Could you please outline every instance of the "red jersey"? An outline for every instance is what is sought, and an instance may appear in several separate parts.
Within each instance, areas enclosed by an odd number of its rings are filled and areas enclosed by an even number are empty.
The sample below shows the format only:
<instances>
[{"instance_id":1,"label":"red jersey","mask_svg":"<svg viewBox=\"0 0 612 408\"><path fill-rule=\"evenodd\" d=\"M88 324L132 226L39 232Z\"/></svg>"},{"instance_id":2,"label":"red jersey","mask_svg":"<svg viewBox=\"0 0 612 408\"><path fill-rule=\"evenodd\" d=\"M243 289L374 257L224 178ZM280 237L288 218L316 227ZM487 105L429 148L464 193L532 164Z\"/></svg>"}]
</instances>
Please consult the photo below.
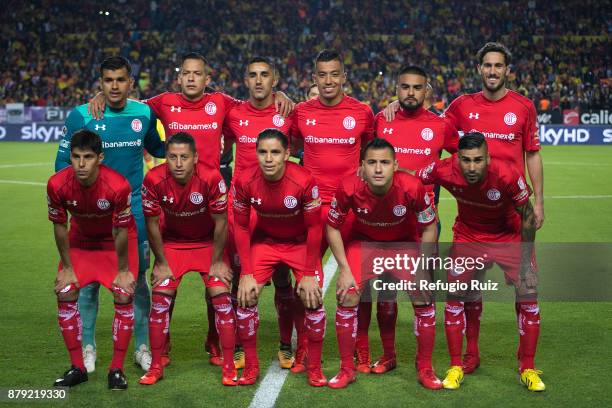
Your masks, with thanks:
<instances>
[{"instance_id":1,"label":"red jersey","mask_svg":"<svg viewBox=\"0 0 612 408\"><path fill-rule=\"evenodd\" d=\"M191 179L184 185L178 183L172 176L167 164L156 166L147 173L143 181L142 196L143 210L146 217L164 216L160 218L162 237L165 245L174 248L199 248L210 243L213 239L214 223L210 214L219 214L227 211L227 189L219 170L211 170L202 163L198 162L195 167Z\"/></svg>"},{"instance_id":2,"label":"red jersey","mask_svg":"<svg viewBox=\"0 0 612 408\"><path fill-rule=\"evenodd\" d=\"M323 105L318 98L296 105L294 121L291 132L292 136L303 139L304 143L304 167L310 171L319 185L322 202L326 204L330 202L341 180L356 174L359 165L361 147L368 141L373 138L373 113L369 106L351 97L345 95L339 104L332 106Z\"/></svg>"},{"instance_id":3,"label":"red jersey","mask_svg":"<svg viewBox=\"0 0 612 408\"><path fill-rule=\"evenodd\" d=\"M272 128L277 129L288 135L292 122L292 116L285 118L276 112L274 103L263 109L257 109L249 101L232 108L225 119L223 127L223 134L225 138L235 141L236 145L236 152L234 178L238 178L242 172L249 168L257 165L256 146L255 148L257 138L260 132L268 128Z\"/></svg>"},{"instance_id":4,"label":"red jersey","mask_svg":"<svg viewBox=\"0 0 612 408\"><path fill-rule=\"evenodd\" d=\"M112 232L113 227L122 228L128 228L129 237L136 237L136 227L131 208L131 188L126 178L119 173L104 165L100 165L97 180L90 186L82 186L79 182L72 167L67 167L59 171L50 177L47 185L48 215L49 220L55 223L67 223L67 212L71 214L69 234L70 246L74 248L93 249L101 249L115 244Z\"/></svg>"},{"instance_id":5,"label":"red jersey","mask_svg":"<svg viewBox=\"0 0 612 408\"><path fill-rule=\"evenodd\" d=\"M409 174L401 172L395 172L392 185L384 196L379 196L372 193L367 183L355 175L342 181L337 191L328 214L328 224L337 229L343 224L349 211L353 212L355 216L352 233L354 239L377 241L405 241L420 242L421 229L417 226L429 225L435 221L435 212L433 204L422 183L415 177Z\"/></svg>"},{"instance_id":6,"label":"red jersey","mask_svg":"<svg viewBox=\"0 0 612 408\"><path fill-rule=\"evenodd\" d=\"M191 101L187 99L180 93L166 92L144 101L151 107L155 114L163 124L167 138L176 133L187 132L194 137L199 158L208 168L218 170L220 166L221 142L223 124L225 117L231 108L241 103L241 102L225 94L217 92L213 93L205 93L202 98L197 101Z\"/></svg>"},{"instance_id":7,"label":"red jersey","mask_svg":"<svg viewBox=\"0 0 612 408\"><path fill-rule=\"evenodd\" d=\"M514 166L523 176L525 167L524 153L541 150L537 130L537 115L533 101L509 89L506 95L498 101L487 100L482 92L460 96L453 101L442 115L454 125L461 135L473 131L478 131L486 137L489 152L492 158L501 160Z\"/></svg>"},{"instance_id":8,"label":"red jersey","mask_svg":"<svg viewBox=\"0 0 612 408\"><path fill-rule=\"evenodd\" d=\"M458 206L458 214L453 229L455 235L459 234L471 240L481 242L504 242L520 233L520 217L515 208L524 205L528 200L531 192L523 177L516 168L499 160L491 160L484 178L481 182L475 185L468 184L461 172L456 154L451 157L433 163L417 172L418 177L426 184L438 184L445 188L456 198Z\"/></svg>"},{"instance_id":9,"label":"red jersey","mask_svg":"<svg viewBox=\"0 0 612 408\"><path fill-rule=\"evenodd\" d=\"M292 162L286 162L286 168L283 176L279 181L273 182L267 181L263 176L261 169L257 167L244 172L240 178L234 180L233 187L233 206L235 225L235 237L237 249L243 265L243 274L250 274L249 253L251 238L249 234L249 224L251 207L257 212L257 223L252 234L252 239L262 240L267 239L279 241L302 242L306 241L307 247L307 263L308 273L313 275L321 243L320 204L319 190L312 175L302 167Z\"/></svg>"}]
</instances>

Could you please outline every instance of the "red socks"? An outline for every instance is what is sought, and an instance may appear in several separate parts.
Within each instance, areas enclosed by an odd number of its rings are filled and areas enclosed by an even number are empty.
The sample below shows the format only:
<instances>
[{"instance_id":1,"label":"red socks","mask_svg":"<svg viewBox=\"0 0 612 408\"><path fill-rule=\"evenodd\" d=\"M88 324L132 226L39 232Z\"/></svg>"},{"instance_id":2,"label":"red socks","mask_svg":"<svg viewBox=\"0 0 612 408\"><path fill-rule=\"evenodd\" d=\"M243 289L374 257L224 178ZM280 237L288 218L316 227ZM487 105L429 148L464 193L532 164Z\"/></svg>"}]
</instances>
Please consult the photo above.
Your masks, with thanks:
<instances>
[{"instance_id":1,"label":"red socks","mask_svg":"<svg viewBox=\"0 0 612 408\"><path fill-rule=\"evenodd\" d=\"M234 367L233 354L235 345L236 323L236 316L231 302L231 298L228 293L224 293L211 298L213 309L214 307L216 329L219 334L221 347L223 353L224 369L233 371Z\"/></svg>"},{"instance_id":2,"label":"red socks","mask_svg":"<svg viewBox=\"0 0 612 408\"><path fill-rule=\"evenodd\" d=\"M534 368L534 359L536 351L540 328L540 316L539 307L537 301L521 302L516 304L518 327L520 337L519 344L520 371Z\"/></svg>"},{"instance_id":3,"label":"red socks","mask_svg":"<svg viewBox=\"0 0 612 408\"><path fill-rule=\"evenodd\" d=\"M353 359L355 348L357 325L357 306L351 307L345 307L338 304L336 314L336 320L335 324L341 362L341 369L346 369L351 371L355 370Z\"/></svg>"},{"instance_id":4,"label":"red socks","mask_svg":"<svg viewBox=\"0 0 612 408\"><path fill-rule=\"evenodd\" d=\"M459 301L447 301L445 307L445 332L447 339L448 348L451 360L450 365L453 366L462 366L462 354L463 338L466 324L465 320L464 303Z\"/></svg>"},{"instance_id":5,"label":"red socks","mask_svg":"<svg viewBox=\"0 0 612 408\"><path fill-rule=\"evenodd\" d=\"M257 330L259 325L258 306L243 308L239 306L236 311L237 321L237 330L240 337L245 354L245 363L247 367L258 367L259 365L257 353Z\"/></svg>"},{"instance_id":6,"label":"red socks","mask_svg":"<svg viewBox=\"0 0 612 408\"><path fill-rule=\"evenodd\" d=\"M66 347L67 347L72 365L85 371L85 368L83 360L81 338L82 340L82 323L78 308L77 301L58 301L58 320L60 328Z\"/></svg>"},{"instance_id":7,"label":"red socks","mask_svg":"<svg viewBox=\"0 0 612 408\"><path fill-rule=\"evenodd\" d=\"M480 321L483 308L483 305L482 301L476 301L474 302L465 302L464 309L465 307L466 325L466 341L467 341L465 353L477 356L479 355L479 348L478 343L480 327Z\"/></svg>"},{"instance_id":8,"label":"red socks","mask_svg":"<svg viewBox=\"0 0 612 408\"><path fill-rule=\"evenodd\" d=\"M275 290L274 301L278 315L278 322L280 334L280 342L284 344L291 344L291 339L293 328L293 302L294 304L293 289L290 283L288 286L282 287L276 287Z\"/></svg>"},{"instance_id":9,"label":"red socks","mask_svg":"<svg viewBox=\"0 0 612 408\"><path fill-rule=\"evenodd\" d=\"M149 339L151 348L152 360L152 366L161 367L161 357L164 353L169 332L170 316L170 311L173 300L173 296L153 291L151 299L151 307L149 319Z\"/></svg>"},{"instance_id":10,"label":"red socks","mask_svg":"<svg viewBox=\"0 0 612 408\"><path fill-rule=\"evenodd\" d=\"M308 340L307 346L308 348L308 369L320 368L321 364L321 358L324 336L325 338L326 316L323 306L321 306L317 309L306 309L305 314L305 321L304 323Z\"/></svg>"},{"instance_id":11,"label":"red socks","mask_svg":"<svg viewBox=\"0 0 612 408\"><path fill-rule=\"evenodd\" d=\"M123 370L123 365L127 349L131 338L134 320L134 311L133 304L130 300L130 303L122 304L115 303L115 313L113 323L113 358L110 366L110 370L115 369Z\"/></svg>"},{"instance_id":12,"label":"red socks","mask_svg":"<svg viewBox=\"0 0 612 408\"><path fill-rule=\"evenodd\" d=\"M417 344L416 363L417 370L424 368L432 368L432 355L435 342L436 321L435 318L435 304L419 306L413 305L414 313L414 333L416 337Z\"/></svg>"},{"instance_id":13,"label":"red socks","mask_svg":"<svg viewBox=\"0 0 612 408\"><path fill-rule=\"evenodd\" d=\"M397 313L398 307L395 301L386 302L380 300L377 304L377 318L384 356L388 358L396 358L395 343L395 330L398 311ZM361 310L362 302L359 306ZM370 310L371 308L371 302L370 304Z\"/></svg>"}]
</instances>

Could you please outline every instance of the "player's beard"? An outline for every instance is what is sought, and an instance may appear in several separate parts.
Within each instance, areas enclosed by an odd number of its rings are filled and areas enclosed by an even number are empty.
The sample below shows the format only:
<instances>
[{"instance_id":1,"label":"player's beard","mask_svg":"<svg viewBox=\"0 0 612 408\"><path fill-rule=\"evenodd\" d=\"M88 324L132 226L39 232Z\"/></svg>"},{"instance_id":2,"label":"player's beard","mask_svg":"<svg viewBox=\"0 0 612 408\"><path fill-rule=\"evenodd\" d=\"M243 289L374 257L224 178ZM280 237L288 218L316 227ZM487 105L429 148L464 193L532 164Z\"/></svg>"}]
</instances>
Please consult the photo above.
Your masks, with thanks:
<instances>
[{"instance_id":1,"label":"player's beard","mask_svg":"<svg viewBox=\"0 0 612 408\"><path fill-rule=\"evenodd\" d=\"M400 100L399 102L402 109L409 111L415 111L423 106L423 102L420 103L419 104L417 100L415 105L411 105L407 104L403 101Z\"/></svg>"},{"instance_id":2,"label":"player's beard","mask_svg":"<svg viewBox=\"0 0 612 408\"><path fill-rule=\"evenodd\" d=\"M499 81L497 85L493 87L489 86L487 82L487 78L483 77L482 79L483 81L483 85L489 92L494 93L505 87L506 78L505 74L504 76L499 77Z\"/></svg>"}]
</instances>

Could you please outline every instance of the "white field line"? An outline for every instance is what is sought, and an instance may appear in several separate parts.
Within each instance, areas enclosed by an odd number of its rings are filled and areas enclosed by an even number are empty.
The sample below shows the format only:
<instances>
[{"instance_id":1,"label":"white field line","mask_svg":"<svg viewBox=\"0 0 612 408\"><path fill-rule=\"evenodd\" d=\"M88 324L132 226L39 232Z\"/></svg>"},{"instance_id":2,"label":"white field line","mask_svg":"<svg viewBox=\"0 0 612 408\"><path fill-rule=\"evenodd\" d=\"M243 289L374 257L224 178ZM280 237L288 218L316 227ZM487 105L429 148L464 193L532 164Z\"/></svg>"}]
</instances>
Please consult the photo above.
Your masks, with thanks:
<instances>
[{"instance_id":1,"label":"white field line","mask_svg":"<svg viewBox=\"0 0 612 408\"><path fill-rule=\"evenodd\" d=\"M612 198L612 194L610 195L558 195L544 196L545 199L601 199L610 199ZM454 198L450 197L440 197L440 200L450 201L455 200Z\"/></svg>"},{"instance_id":2,"label":"white field line","mask_svg":"<svg viewBox=\"0 0 612 408\"><path fill-rule=\"evenodd\" d=\"M8 184L27 185L42 186L46 186L47 184L46 183L38 182L23 181L17 180L8 180L0 179L0 184Z\"/></svg>"},{"instance_id":3,"label":"white field line","mask_svg":"<svg viewBox=\"0 0 612 408\"><path fill-rule=\"evenodd\" d=\"M30 167L36 167L49 166L49 167L53 166L53 163L47 162L41 162L37 163L30 163L10 164L0 165L0 169L7 168L11 168Z\"/></svg>"},{"instance_id":4,"label":"white field line","mask_svg":"<svg viewBox=\"0 0 612 408\"><path fill-rule=\"evenodd\" d=\"M277 359L274 361L268 369L257 390L248 408L269 408L274 407L277 398L288 375L289 370L284 370L279 367ZM323 268L324 280L322 291L324 296L337 270L337 262L331 253Z\"/></svg>"}]
</instances>

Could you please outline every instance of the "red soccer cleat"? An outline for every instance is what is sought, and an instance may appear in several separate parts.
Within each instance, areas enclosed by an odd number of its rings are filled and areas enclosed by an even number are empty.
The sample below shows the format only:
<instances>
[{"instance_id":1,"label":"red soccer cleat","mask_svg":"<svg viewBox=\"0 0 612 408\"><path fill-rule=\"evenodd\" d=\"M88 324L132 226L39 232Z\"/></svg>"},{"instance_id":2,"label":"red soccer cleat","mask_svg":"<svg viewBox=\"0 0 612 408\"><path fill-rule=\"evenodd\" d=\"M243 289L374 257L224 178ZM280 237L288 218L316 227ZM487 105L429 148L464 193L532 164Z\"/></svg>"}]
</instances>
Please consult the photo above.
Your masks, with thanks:
<instances>
[{"instance_id":1,"label":"red soccer cleat","mask_svg":"<svg viewBox=\"0 0 612 408\"><path fill-rule=\"evenodd\" d=\"M305 347L302 348L298 346L297 351L296 349L295 360L293 366L290 370L293 373L301 373L306 371L307 369L306 365L307 357L307 351Z\"/></svg>"},{"instance_id":2,"label":"red soccer cleat","mask_svg":"<svg viewBox=\"0 0 612 408\"><path fill-rule=\"evenodd\" d=\"M228 370L223 369L222 372L222 384L225 386L237 386L238 384L237 370L236 369Z\"/></svg>"},{"instance_id":3,"label":"red soccer cleat","mask_svg":"<svg viewBox=\"0 0 612 408\"><path fill-rule=\"evenodd\" d=\"M171 364L170 356L168 355L162 355L161 358L161 363L162 367L166 367Z\"/></svg>"},{"instance_id":4,"label":"red soccer cleat","mask_svg":"<svg viewBox=\"0 0 612 408\"><path fill-rule=\"evenodd\" d=\"M480 364L480 360L479 355L469 354L465 354L463 358L463 364L462 362L463 372L465 374L470 374L474 372L479 366Z\"/></svg>"},{"instance_id":5,"label":"red soccer cleat","mask_svg":"<svg viewBox=\"0 0 612 408\"><path fill-rule=\"evenodd\" d=\"M139 381L140 384L147 385L152 385L156 383L162 379L163 377L163 368L158 366L152 366L147 373L142 376Z\"/></svg>"},{"instance_id":6,"label":"red soccer cleat","mask_svg":"<svg viewBox=\"0 0 612 408\"><path fill-rule=\"evenodd\" d=\"M355 352L356 356L356 369L358 372L367 374L371 372L371 362L369 348L367 347L358 347Z\"/></svg>"},{"instance_id":7,"label":"red soccer cleat","mask_svg":"<svg viewBox=\"0 0 612 408\"><path fill-rule=\"evenodd\" d=\"M374 374L382 374L387 372L396 368L397 364L395 357L389 357L382 355L371 367L370 372Z\"/></svg>"},{"instance_id":8,"label":"red soccer cleat","mask_svg":"<svg viewBox=\"0 0 612 408\"><path fill-rule=\"evenodd\" d=\"M251 385L255 384L259 376L259 367L257 366L253 366L251 367L247 366L243 371L242 376L239 378L238 383L240 385Z\"/></svg>"},{"instance_id":9,"label":"red soccer cleat","mask_svg":"<svg viewBox=\"0 0 612 408\"><path fill-rule=\"evenodd\" d=\"M209 342L205 343L205 349L206 351L209 355L209 363L212 365L218 366L222 366L223 364L223 359L221 351L217 343L207 343Z\"/></svg>"},{"instance_id":10,"label":"red soccer cleat","mask_svg":"<svg viewBox=\"0 0 612 408\"><path fill-rule=\"evenodd\" d=\"M443 385L442 381L438 378L432 368L423 368L418 370L418 380L420 384L424 387L428 389L435 390L442 389Z\"/></svg>"},{"instance_id":11,"label":"red soccer cleat","mask_svg":"<svg viewBox=\"0 0 612 408\"><path fill-rule=\"evenodd\" d=\"M308 382L310 386L316 387L320 387L324 386L328 384L327 378L323 374L320 366L314 368L308 368L307 374L308 376Z\"/></svg>"},{"instance_id":12,"label":"red soccer cleat","mask_svg":"<svg viewBox=\"0 0 612 408\"><path fill-rule=\"evenodd\" d=\"M333 389L338 389L345 388L352 383L356 381L356 376L354 370L344 369L341 368L337 375L332 378L328 383L328 386Z\"/></svg>"}]
</instances>

